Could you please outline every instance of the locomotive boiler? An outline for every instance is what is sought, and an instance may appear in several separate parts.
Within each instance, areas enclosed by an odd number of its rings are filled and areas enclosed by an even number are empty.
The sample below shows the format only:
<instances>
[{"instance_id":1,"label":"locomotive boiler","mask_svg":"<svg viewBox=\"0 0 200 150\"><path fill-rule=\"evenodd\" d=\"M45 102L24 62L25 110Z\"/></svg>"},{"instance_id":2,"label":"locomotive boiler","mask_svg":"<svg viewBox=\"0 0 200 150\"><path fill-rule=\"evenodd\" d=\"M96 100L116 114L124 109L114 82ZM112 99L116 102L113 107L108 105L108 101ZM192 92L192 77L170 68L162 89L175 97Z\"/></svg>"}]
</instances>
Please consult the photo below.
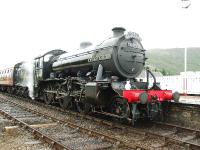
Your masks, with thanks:
<instances>
[{"instance_id":1,"label":"locomotive boiler","mask_svg":"<svg viewBox=\"0 0 200 150\"><path fill-rule=\"evenodd\" d=\"M66 53L60 56L57 61L53 63L53 71L63 70L67 70L67 72L77 74L78 71L80 71L84 74L93 70L98 70L100 64L103 68L104 72L106 72L112 76L116 76L124 78L124 79L137 77L141 72L144 66L145 62L145 51L141 44L139 35L137 33L129 32L128 34L124 35L125 28L113 28L113 37L106 40L97 46L93 46L89 44L87 45L88 47L73 51L70 53Z\"/></svg>"}]
</instances>

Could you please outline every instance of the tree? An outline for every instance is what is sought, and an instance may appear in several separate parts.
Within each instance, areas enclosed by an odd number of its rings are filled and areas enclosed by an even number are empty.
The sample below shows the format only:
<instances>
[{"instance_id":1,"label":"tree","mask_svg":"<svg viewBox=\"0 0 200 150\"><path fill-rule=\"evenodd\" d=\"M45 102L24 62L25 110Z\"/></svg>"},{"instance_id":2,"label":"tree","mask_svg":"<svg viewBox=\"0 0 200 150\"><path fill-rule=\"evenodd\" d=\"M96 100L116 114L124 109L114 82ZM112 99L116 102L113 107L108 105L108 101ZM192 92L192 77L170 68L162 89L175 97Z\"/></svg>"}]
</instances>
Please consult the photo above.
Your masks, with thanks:
<instances>
[{"instance_id":1,"label":"tree","mask_svg":"<svg viewBox=\"0 0 200 150\"><path fill-rule=\"evenodd\" d=\"M161 71L161 72L164 76L168 74L167 73L165 69L163 68Z\"/></svg>"}]
</instances>

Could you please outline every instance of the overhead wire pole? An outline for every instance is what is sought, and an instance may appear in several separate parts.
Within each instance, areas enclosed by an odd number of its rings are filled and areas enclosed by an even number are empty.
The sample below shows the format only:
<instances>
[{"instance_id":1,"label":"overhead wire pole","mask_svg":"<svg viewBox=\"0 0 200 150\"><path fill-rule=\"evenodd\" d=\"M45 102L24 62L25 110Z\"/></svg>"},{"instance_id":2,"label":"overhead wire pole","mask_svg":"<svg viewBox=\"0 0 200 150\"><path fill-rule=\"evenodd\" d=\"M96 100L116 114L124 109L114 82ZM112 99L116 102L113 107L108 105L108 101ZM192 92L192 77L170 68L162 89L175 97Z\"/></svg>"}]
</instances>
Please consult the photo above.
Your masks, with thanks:
<instances>
[{"instance_id":1,"label":"overhead wire pole","mask_svg":"<svg viewBox=\"0 0 200 150\"><path fill-rule=\"evenodd\" d=\"M187 46L185 46L184 53L184 71L185 75L183 76L185 76L184 83L184 94L187 95Z\"/></svg>"},{"instance_id":2,"label":"overhead wire pole","mask_svg":"<svg viewBox=\"0 0 200 150\"><path fill-rule=\"evenodd\" d=\"M185 78L184 81L184 94L187 94L187 47L185 44L184 55L184 75L185 73L184 78ZM191 3L191 1L189 0L181 0L182 2L182 8L184 9L188 9L190 7Z\"/></svg>"},{"instance_id":3,"label":"overhead wire pole","mask_svg":"<svg viewBox=\"0 0 200 150\"><path fill-rule=\"evenodd\" d=\"M184 71L186 75L187 72L187 47L185 45L184 52Z\"/></svg>"}]
</instances>

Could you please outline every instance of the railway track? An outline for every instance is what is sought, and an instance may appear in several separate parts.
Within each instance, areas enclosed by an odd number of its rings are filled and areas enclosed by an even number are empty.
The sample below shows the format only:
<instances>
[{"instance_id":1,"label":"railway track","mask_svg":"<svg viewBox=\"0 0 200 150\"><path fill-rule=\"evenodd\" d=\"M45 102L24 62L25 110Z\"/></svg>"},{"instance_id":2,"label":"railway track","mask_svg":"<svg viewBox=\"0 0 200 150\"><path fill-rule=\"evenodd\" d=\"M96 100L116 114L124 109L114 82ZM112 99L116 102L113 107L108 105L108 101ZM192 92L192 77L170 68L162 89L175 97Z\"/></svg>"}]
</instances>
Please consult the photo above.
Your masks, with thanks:
<instances>
[{"instance_id":1,"label":"railway track","mask_svg":"<svg viewBox=\"0 0 200 150\"><path fill-rule=\"evenodd\" d=\"M131 143L127 143L122 140L110 135L98 132L98 128L96 130L83 127L89 124L85 124L81 126L77 124L83 124L80 119L75 122L69 121L69 119L60 117L52 115L49 115L49 112L43 112L39 109L34 109L32 106L34 105L23 105L23 101L16 103L16 99L7 97L0 96L1 101L0 112L6 117L10 119L21 127L30 131L37 137L42 140L50 144L52 148L59 149L135 149L139 148L144 149L146 148ZM35 125L37 127L41 125L42 126L52 126L49 128L34 128ZM35 117L41 119L32 119ZM68 144L62 144L67 142ZM72 146L68 143L73 144ZM72 139L69 138L72 137Z\"/></svg>"},{"instance_id":2,"label":"railway track","mask_svg":"<svg viewBox=\"0 0 200 150\"><path fill-rule=\"evenodd\" d=\"M7 119L0 114L0 149L3 150L11 150L15 149L22 150L37 150L41 149L50 150L52 149L46 144L45 144L37 139L35 139L33 135L27 131L23 129L13 125L12 121Z\"/></svg>"},{"instance_id":3,"label":"railway track","mask_svg":"<svg viewBox=\"0 0 200 150\"><path fill-rule=\"evenodd\" d=\"M110 136L102 134L92 130L84 128L68 121L67 122L63 120L59 120L36 111L32 110L15 103L13 103L9 100L5 99L1 99L0 112L3 115L7 118L11 120L15 124L33 133L33 135L43 141L47 142L52 148L57 149L69 150L74 149L117 149L115 148L123 149L127 149L134 148L125 145L116 139Z\"/></svg>"},{"instance_id":4,"label":"railway track","mask_svg":"<svg viewBox=\"0 0 200 150\"><path fill-rule=\"evenodd\" d=\"M152 124L150 124L147 126L144 125L143 127L140 126L144 132L148 135L154 135L154 136L162 138L165 143L172 143L177 144L181 146L182 144L182 148L185 149L189 150L190 149L195 150L199 150L200 148L200 130L193 129L180 126L173 124L166 123L160 122L152 122Z\"/></svg>"},{"instance_id":5,"label":"railway track","mask_svg":"<svg viewBox=\"0 0 200 150\"><path fill-rule=\"evenodd\" d=\"M157 122L148 123L148 125L141 124L133 128L133 127L126 125L122 125L118 123L114 123L106 120L89 116L82 115L82 114L70 111L65 111L57 107L53 106L46 105L39 102L30 103L26 101L18 100L17 98L0 95L0 99L6 99L10 98L10 101L20 106L26 107L29 106L30 111L36 111L40 113L40 115L44 115L48 118L52 118L58 122L70 125L69 121L73 123L76 122L79 126L74 127L79 130L82 128L86 128L85 132L89 133L89 135L94 135L97 131L102 138L107 141L112 141L112 145L114 142L115 148L125 147L131 149L184 149L182 150L189 149L200 149L199 136L199 130L192 129L179 126L172 124L163 123ZM93 131L88 131L88 129L91 130ZM115 146L118 145L118 147Z\"/></svg>"}]
</instances>

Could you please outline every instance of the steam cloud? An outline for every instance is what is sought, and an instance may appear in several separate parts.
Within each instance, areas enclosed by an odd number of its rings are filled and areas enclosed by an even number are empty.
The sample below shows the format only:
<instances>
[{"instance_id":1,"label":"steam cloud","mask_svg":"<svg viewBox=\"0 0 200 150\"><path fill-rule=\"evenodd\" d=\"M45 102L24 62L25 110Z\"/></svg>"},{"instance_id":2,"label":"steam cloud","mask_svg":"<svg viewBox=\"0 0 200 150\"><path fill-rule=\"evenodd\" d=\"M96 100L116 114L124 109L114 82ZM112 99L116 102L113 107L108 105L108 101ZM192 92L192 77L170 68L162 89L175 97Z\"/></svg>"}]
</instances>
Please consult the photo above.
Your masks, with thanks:
<instances>
[{"instance_id":1,"label":"steam cloud","mask_svg":"<svg viewBox=\"0 0 200 150\"><path fill-rule=\"evenodd\" d=\"M34 78L33 74L34 75L33 71L34 67L34 62L32 61L28 61L24 63L23 64L23 68L24 68L26 73L25 74L23 81L24 86L27 86L29 91L29 95L31 99L34 99Z\"/></svg>"}]
</instances>

